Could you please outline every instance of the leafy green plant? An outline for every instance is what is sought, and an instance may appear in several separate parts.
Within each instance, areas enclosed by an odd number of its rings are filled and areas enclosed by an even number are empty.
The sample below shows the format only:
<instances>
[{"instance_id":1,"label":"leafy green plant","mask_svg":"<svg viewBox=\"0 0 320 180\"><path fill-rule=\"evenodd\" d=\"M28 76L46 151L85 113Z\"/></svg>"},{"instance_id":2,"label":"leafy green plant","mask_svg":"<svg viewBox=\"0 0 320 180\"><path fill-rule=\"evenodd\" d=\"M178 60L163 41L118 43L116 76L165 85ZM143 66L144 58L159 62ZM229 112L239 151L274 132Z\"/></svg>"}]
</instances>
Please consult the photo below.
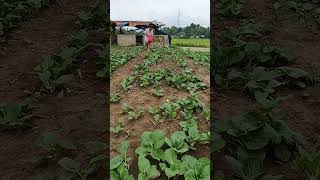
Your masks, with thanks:
<instances>
[{"instance_id":1,"label":"leafy green plant","mask_svg":"<svg viewBox=\"0 0 320 180\"><path fill-rule=\"evenodd\" d=\"M165 116L167 118L172 119L176 118L178 114L177 112L180 108L179 104L177 103L171 102L167 100L167 102L161 105L160 108L163 116Z\"/></svg>"},{"instance_id":2,"label":"leafy green plant","mask_svg":"<svg viewBox=\"0 0 320 180\"><path fill-rule=\"evenodd\" d=\"M217 121L216 126L216 132L221 135L231 143L235 143L240 145L245 150L248 152L256 152L255 155L259 156L261 151L267 152L269 148L269 150L273 151L273 154L276 159L282 161L288 161L294 156L293 152L296 151L299 146L303 144L303 140L301 136L295 132L289 129L283 121L279 114L272 113L268 111L264 113L253 111L241 115L228 118L221 121Z\"/></svg>"},{"instance_id":3,"label":"leafy green plant","mask_svg":"<svg viewBox=\"0 0 320 180\"><path fill-rule=\"evenodd\" d=\"M132 110L131 109L128 113L128 119L131 120L136 120L144 115L144 108L140 106L136 109Z\"/></svg>"},{"instance_id":4,"label":"leafy green plant","mask_svg":"<svg viewBox=\"0 0 320 180\"><path fill-rule=\"evenodd\" d=\"M121 106L122 113L127 113L132 110L134 109L128 105L130 104L126 103L123 103Z\"/></svg>"},{"instance_id":5,"label":"leafy green plant","mask_svg":"<svg viewBox=\"0 0 320 180\"><path fill-rule=\"evenodd\" d=\"M187 163L185 162L183 162L177 158L177 154L176 153L173 149L169 148L171 149L167 149L164 154L164 159L165 163L160 163L159 165L161 169L165 172L166 176L170 178L172 177L176 177L180 175L183 175L187 170Z\"/></svg>"},{"instance_id":6,"label":"leafy green plant","mask_svg":"<svg viewBox=\"0 0 320 180\"><path fill-rule=\"evenodd\" d=\"M55 92L57 89L62 87L63 85L72 80L73 76L74 75L68 75L64 74L67 69L72 63L74 61L77 54L77 50L74 48L66 48L58 55L45 56L40 64L33 69L42 83L42 90L51 93Z\"/></svg>"},{"instance_id":7,"label":"leafy green plant","mask_svg":"<svg viewBox=\"0 0 320 180\"><path fill-rule=\"evenodd\" d=\"M161 130L156 130L152 132L146 131L142 134L141 139L140 145L135 151L135 153L142 157L145 157L149 155L154 159L158 160L159 161L163 159L164 157L164 153L162 149L161 151L161 147L165 144L165 135L163 131Z\"/></svg>"},{"instance_id":8,"label":"leafy green plant","mask_svg":"<svg viewBox=\"0 0 320 180\"><path fill-rule=\"evenodd\" d=\"M210 162L208 158L204 158L196 159L195 157L188 155L186 155L182 157L182 162L186 162L187 166L187 170L184 175L184 178L187 180L209 180L211 172L210 171Z\"/></svg>"},{"instance_id":9,"label":"leafy green plant","mask_svg":"<svg viewBox=\"0 0 320 180\"><path fill-rule=\"evenodd\" d=\"M318 150L312 154L310 154L304 151L301 151L301 156L300 156L296 159L294 163L297 168L298 169L302 172L307 180L315 180L319 179L320 175L320 151Z\"/></svg>"},{"instance_id":10,"label":"leafy green plant","mask_svg":"<svg viewBox=\"0 0 320 180\"><path fill-rule=\"evenodd\" d=\"M117 121L117 123L115 127L111 127L110 130L112 133L117 134L123 131L124 129L123 121L120 119Z\"/></svg>"},{"instance_id":11,"label":"leafy green plant","mask_svg":"<svg viewBox=\"0 0 320 180\"><path fill-rule=\"evenodd\" d=\"M136 78L132 76L128 76L127 78L122 81L121 82L121 87L122 87L124 91L128 91L133 85L135 79Z\"/></svg>"},{"instance_id":12,"label":"leafy green plant","mask_svg":"<svg viewBox=\"0 0 320 180\"><path fill-rule=\"evenodd\" d=\"M110 97L110 102L115 103L115 102L119 102L120 98L121 100L120 93L118 92L114 94L111 94Z\"/></svg>"},{"instance_id":13,"label":"leafy green plant","mask_svg":"<svg viewBox=\"0 0 320 180\"><path fill-rule=\"evenodd\" d=\"M232 169L234 172L236 177L237 177L243 180L278 180L282 178L282 176L277 176L265 175L264 171L263 170L263 162L260 160L253 159L241 160L237 160L229 156L226 156L226 158L227 162L231 165Z\"/></svg>"},{"instance_id":14,"label":"leafy green plant","mask_svg":"<svg viewBox=\"0 0 320 180\"><path fill-rule=\"evenodd\" d=\"M129 174L129 166L128 162L130 158L127 157L127 153L129 146L129 145L128 141L123 141L121 144L119 149L120 155L113 157L110 161L110 179L113 180L123 179L130 180L134 180L134 178L133 176Z\"/></svg>"},{"instance_id":15,"label":"leafy green plant","mask_svg":"<svg viewBox=\"0 0 320 180\"><path fill-rule=\"evenodd\" d=\"M27 104L22 104L11 103L7 104L0 104L0 125L7 127L24 127L29 126L28 121L29 120L32 118L32 108Z\"/></svg>"},{"instance_id":16,"label":"leafy green plant","mask_svg":"<svg viewBox=\"0 0 320 180\"><path fill-rule=\"evenodd\" d=\"M91 155L97 155L106 153L106 152L108 149L108 145L105 143L98 141L92 141L85 143L85 145L87 152Z\"/></svg>"},{"instance_id":17,"label":"leafy green plant","mask_svg":"<svg viewBox=\"0 0 320 180\"><path fill-rule=\"evenodd\" d=\"M216 5L219 14L225 17L234 17L240 15L240 14L243 10L242 0L220 0Z\"/></svg>"},{"instance_id":18,"label":"leafy green plant","mask_svg":"<svg viewBox=\"0 0 320 180\"><path fill-rule=\"evenodd\" d=\"M77 149L75 145L74 145L70 142L62 139L60 138L55 134L51 132L47 132L38 137L35 141L35 144L40 147L47 151L50 154L45 158L57 160L60 157L68 152L68 151L75 150Z\"/></svg>"},{"instance_id":19,"label":"leafy green plant","mask_svg":"<svg viewBox=\"0 0 320 180\"><path fill-rule=\"evenodd\" d=\"M170 140L169 138L165 138L165 142L175 151L178 153L184 153L188 151L189 150L189 146L186 141L187 140L187 136L185 132L183 131L177 131L172 134Z\"/></svg>"},{"instance_id":20,"label":"leafy green plant","mask_svg":"<svg viewBox=\"0 0 320 180\"><path fill-rule=\"evenodd\" d=\"M107 159L107 155L103 154L101 154L93 158L91 158L89 162L85 168L81 168L81 164L78 162L70 158L66 157L60 160L59 160L58 164L63 168L63 172L60 176L59 178L61 179L70 180L77 178L81 178L79 179L84 180L88 179L89 175L90 175L97 171Z\"/></svg>"},{"instance_id":21,"label":"leafy green plant","mask_svg":"<svg viewBox=\"0 0 320 180\"><path fill-rule=\"evenodd\" d=\"M158 84L152 92L153 95L159 97L163 97L164 95L164 90L162 89L161 88Z\"/></svg>"},{"instance_id":22,"label":"leafy green plant","mask_svg":"<svg viewBox=\"0 0 320 180\"><path fill-rule=\"evenodd\" d=\"M156 165L151 165L149 160L146 158L142 156L138 158L138 164L139 170L140 172L138 176L138 180L143 180L154 179L160 176L160 172L157 169Z\"/></svg>"}]
</instances>

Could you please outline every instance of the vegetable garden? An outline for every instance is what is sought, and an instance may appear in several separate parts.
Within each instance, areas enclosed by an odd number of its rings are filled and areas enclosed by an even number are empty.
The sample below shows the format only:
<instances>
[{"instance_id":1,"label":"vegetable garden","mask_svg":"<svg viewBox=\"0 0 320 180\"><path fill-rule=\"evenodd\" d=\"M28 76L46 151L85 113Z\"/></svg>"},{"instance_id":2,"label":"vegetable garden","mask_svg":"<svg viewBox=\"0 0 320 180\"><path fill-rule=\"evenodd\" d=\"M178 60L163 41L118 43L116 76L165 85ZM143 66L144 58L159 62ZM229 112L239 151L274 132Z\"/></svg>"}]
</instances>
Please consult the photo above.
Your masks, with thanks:
<instances>
[{"instance_id":1,"label":"vegetable garden","mask_svg":"<svg viewBox=\"0 0 320 180\"><path fill-rule=\"evenodd\" d=\"M209 53L196 55L196 52L192 52L193 56L178 48L162 48L152 49L147 52L143 52L138 48L132 48L119 50L115 46L111 51L111 68L115 67L111 77L111 135L111 156L110 169L111 179L159 179L163 178L178 179L210 179L209 143L210 97L210 88ZM200 55L205 59L198 60ZM134 59L130 54L137 55ZM141 53L133 53L139 51Z\"/></svg>"},{"instance_id":2,"label":"vegetable garden","mask_svg":"<svg viewBox=\"0 0 320 180\"><path fill-rule=\"evenodd\" d=\"M5 5L7 14L1 14L0 29L6 32L8 42L2 44L7 52L1 61L0 82L1 94L0 117L1 142L7 147L1 149L0 179L30 179L34 180L45 179L89 179L106 179L108 151L105 137L107 133L106 124L106 100L105 79L108 74L106 66L109 52L107 36L108 28L108 16L105 2L77 1L53 2L49 4L45 1L16 1L4 0L0 2ZM39 9L43 5L49 5L48 9L39 10L39 14L35 13L27 23L18 22L19 16L24 17L35 9ZM10 29L14 23L21 24L16 28ZM15 41L13 35L25 41ZM42 23L47 24L44 28Z\"/></svg>"},{"instance_id":3,"label":"vegetable garden","mask_svg":"<svg viewBox=\"0 0 320 180\"><path fill-rule=\"evenodd\" d=\"M319 102L320 98L319 89L319 55L318 51L319 31L318 17L316 15L320 4L316 1L301 1L297 0L287 1L253 1L221 0L214 4L213 18L214 34L215 41L212 58L214 85L216 91L214 95L214 109L213 114L214 122L211 127L211 135L212 163L214 171L215 179L269 180L283 179L298 180L305 179L310 180L319 178L319 141L318 130L320 126L319 121Z\"/></svg>"}]
</instances>

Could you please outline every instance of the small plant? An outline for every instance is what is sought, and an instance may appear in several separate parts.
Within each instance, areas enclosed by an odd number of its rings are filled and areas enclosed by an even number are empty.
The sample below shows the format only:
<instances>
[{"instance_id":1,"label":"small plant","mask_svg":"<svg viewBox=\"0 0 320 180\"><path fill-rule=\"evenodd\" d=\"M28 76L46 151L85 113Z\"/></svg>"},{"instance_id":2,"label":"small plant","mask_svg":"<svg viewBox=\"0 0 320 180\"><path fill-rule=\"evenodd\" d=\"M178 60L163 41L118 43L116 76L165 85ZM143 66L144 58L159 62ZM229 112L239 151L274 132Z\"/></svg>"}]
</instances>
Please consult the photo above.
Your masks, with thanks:
<instances>
[{"instance_id":1,"label":"small plant","mask_svg":"<svg viewBox=\"0 0 320 180\"><path fill-rule=\"evenodd\" d=\"M187 136L184 131L177 131L172 134L170 140L169 138L165 138L166 143L175 151L178 153L184 153L188 151L189 150L189 146L186 142L187 138Z\"/></svg>"},{"instance_id":2,"label":"small plant","mask_svg":"<svg viewBox=\"0 0 320 180\"><path fill-rule=\"evenodd\" d=\"M133 83L135 79L135 77L133 76L128 76L126 80L125 78L122 82L121 80L121 87L122 87L124 91L128 91L133 85Z\"/></svg>"},{"instance_id":3,"label":"small plant","mask_svg":"<svg viewBox=\"0 0 320 180\"><path fill-rule=\"evenodd\" d=\"M158 160L159 161L163 159L164 157L164 153L162 149L161 148L165 143L165 135L163 131L161 130L156 130L152 132L146 131L142 134L141 139L140 145L135 151L135 153L142 157L147 157L145 156L149 155L154 159Z\"/></svg>"},{"instance_id":4,"label":"small plant","mask_svg":"<svg viewBox=\"0 0 320 180\"><path fill-rule=\"evenodd\" d=\"M167 102L160 106L161 111L163 116L165 116L165 117L170 119L174 119L176 118L178 114L177 112L180 108L180 107L178 103L170 102L168 99Z\"/></svg>"},{"instance_id":5,"label":"small plant","mask_svg":"<svg viewBox=\"0 0 320 180\"><path fill-rule=\"evenodd\" d=\"M45 158L56 160L62 155L66 153L68 151L75 150L77 149L75 145L74 145L70 142L62 139L60 138L55 134L51 132L48 132L41 135L41 136L36 139L35 144L40 147L47 151L50 154Z\"/></svg>"},{"instance_id":6,"label":"small plant","mask_svg":"<svg viewBox=\"0 0 320 180\"><path fill-rule=\"evenodd\" d=\"M144 112L144 111L143 107L139 106L137 109L129 111L128 114L128 119L131 120L136 120L141 117L143 116Z\"/></svg>"},{"instance_id":7,"label":"small plant","mask_svg":"<svg viewBox=\"0 0 320 180\"><path fill-rule=\"evenodd\" d=\"M311 154L308 153L304 151L302 151L301 156L296 159L294 163L298 170L299 169L303 173L307 180L316 180L320 178L320 152L319 147L318 149L315 153Z\"/></svg>"},{"instance_id":8,"label":"small plant","mask_svg":"<svg viewBox=\"0 0 320 180\"><path fill-rule=\"evenodd\" d=\"M123 103L121 107L122 111L122 113L127 113L132 110L134 109L128 105L130 104L126 103Z\"/></svg>"},{"instance_id":9,"label":"small plant","mask_svg":"<svg viewBox=\"0 0 320 180\"><path fill-rule=\"evenodd\" d=\"M120 146L119 151L120 151L120 155L113 157L110 162L110 176L111 180L125 179L126 180L134 180L134 178L133 176L129 174L129 166L128 162L130 158L126 157L128 156L126 155L129 147L129 145L128 141L123 141Z\"/></svg>"},{"instance_id":10,"label":"small plant","mask_svg":"<svg viewBox=\"0 0 320 180\"><path fill-rule=\"evenodd\" d=\"M123 121L120 119L119 121L118 119L116 126L115 127L111 127L110 130L112 133L117 134L123 131L124 129Z\"/></svg>"},{"instance_id":11,"label":"small plant","mask_svg":"<svg viewBox=\"0 0 320 180\"><path fill-rule=\"evenodd\" d=\"M138 161L138 165L140 173L139 172L138 179L141 180L145 180L154 179L160 176L160 172L157 170L157 166L155 165L151 165L149 160L146 158L142 156L143 157L139 157Z\"/></svg>"},{"instance_id":12,"label":"small plant","mask_svg":"<svg viewBox=\"0 0 320 180\"><path fill-rule=\"evenodd\" d=\"M1 104L0 107L0 125L2 125L6 127L25 127L30 125L26 122L32 118L32 111L31 107L27 104Z\"/></svg>"},{"instance_id":13,"label":"small plant","mask_svg":"<svg viewBox=\"0 0 320 180\"><path fill-rule=\"evenodd\" d=\"M243 180L278 180L282 179L283 176L280 175L278 176L265 175L264 171L263 170L263 163L261 160L253 159L241 160L237 160L231 157L227 156L226 157L227 161L231 166L235 174L235 176Z\"/></svg>"},{"instance_id":14,"label":"small plant","mask_svg":"<svg viewBox=\"0 0 320 180\"><path fill-rule=\"evenodd\" d=\"M162 89L161 88L158 84L152 92L153 95L159 97L163 97L164 95L164 90Z\"/></svg>"},{"instance_id":15,"label":"small plant","mask_svg":"<svg viewBox=\"0 0 320 180\"><path fill-rule=\"evenodd\" d=\"M107 159L107 155L103 154L102 154L92 158L91 158L88 164L85 168L81 168L81 164L78 162L70 158L66 157L60 160L59 160L58 164L62 167L64 171L63 172L60 176L59 178L62 179L66 179L70 180L76 178L81 178L79 179L84 180L88 179L89 175L93 174L95 172L100 168Z\"/></svg>"},{"instance_id":16,"label":"small plant","mask_svg":"<svg viewBox=\"0 0 320 180\"><path fill-rule=\"evenodd\" d=\"M120 93L118 92L114 94L111 94L110 97L110 102L115 103L115 102L119 102L120 98L121 100Z\"/></svg>"}]
</instances>

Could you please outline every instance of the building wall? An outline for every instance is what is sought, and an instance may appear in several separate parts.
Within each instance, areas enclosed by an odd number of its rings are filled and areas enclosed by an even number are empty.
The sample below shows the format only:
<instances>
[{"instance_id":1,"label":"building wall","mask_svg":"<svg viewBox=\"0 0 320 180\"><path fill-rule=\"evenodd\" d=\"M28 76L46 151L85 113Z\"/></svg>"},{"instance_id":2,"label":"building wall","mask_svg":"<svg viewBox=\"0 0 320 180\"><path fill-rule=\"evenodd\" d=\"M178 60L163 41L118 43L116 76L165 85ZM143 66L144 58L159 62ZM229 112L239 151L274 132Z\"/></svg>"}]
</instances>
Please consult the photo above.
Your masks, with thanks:
<instances>
[{"instance_id":1,"label":"building wall","mask_svg":"<svg viewBox=\"0 0 320 180\"><path fill-rule=\"evenodd\" d=\"M136 46L136 35L119 34L118 34L117 37L117 44L120 46Z\"/></svg>"}]
</instances>

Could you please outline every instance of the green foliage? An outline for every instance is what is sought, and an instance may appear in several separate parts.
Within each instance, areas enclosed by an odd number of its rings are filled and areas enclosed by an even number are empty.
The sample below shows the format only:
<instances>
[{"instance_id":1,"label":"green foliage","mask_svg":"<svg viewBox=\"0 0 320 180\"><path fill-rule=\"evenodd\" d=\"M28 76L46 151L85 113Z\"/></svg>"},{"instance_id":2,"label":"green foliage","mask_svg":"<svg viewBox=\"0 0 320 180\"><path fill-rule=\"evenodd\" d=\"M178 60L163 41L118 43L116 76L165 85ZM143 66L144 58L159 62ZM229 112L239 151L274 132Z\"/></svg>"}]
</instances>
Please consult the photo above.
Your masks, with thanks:
<instances>
[{"instance_id":1,"label":"green foliage","mask_svg":"<svg viewBox=\"0 0 320 180\"><path fill-rule=\"evenodd\" d=\"M217 134L223 135L224 139L233 144L238 144L243 148L244 152L249 153L256 158L261 156L261 152L266 153L272 151L274 156L278 160L286 162L290 160L293 156L295 151L297 151L299 146L303 144L303 140L301 136L288 128L279 115L280 114L273 113L269 111L264 113L260 112L252 111L238 116L234 116L217 122L215 126ZM224 145L224 140L222 140L222 144Z\"/></svg>"},{"instance_id":2,"label":"green foliage","mask_svg":"<svg viewBox=\"0 0 320 180\"><path fill-rule=\"evenodd\" d=\"M175 151L178 153L184 153L188 151L189 150L189 146L186 141L187 140L187 136L185 132L183 131L177 131L172 134L170 140L169 138L165 138L165 142Z\"/></svg>"},{"instance_id":3,"label":"green foliage","mask_svg":"<svg viewBox=\"0 0 320 180\"><path fill-rule=\"evenodd\" d=\"M160 176L160 172L157 169L156 165L151 165L149 160L146 158L142 156L138 158L138 164L139 170L140 172L138 176L138 180L143 180L154 179Z\"/></svg>"},{"instance_id":4,"label":"green foliage","mask_svg":"<svg viewBox=\"0 0 320 180\"><path fill-rule=\"evenodd\" d=\"M265 174L263 170L263 163L261 160L251 159L241 160L237 160L229 156L226 156L227 161L231 166L235 174L235 176L243 180L278 180L282 179L283 176L277 176L265 175Z\"/></svg>"},{"instance_id":5,"label":"green foliage","mask_svg":"<svg viewBox=\"0 0 320 180\"><path fill-rule=\"evenodd\" d=\"M240 15L243 10L242 0L222 0L217 3L216 2L216 6L218 10L218 14L225 17L235 17Z\"/></svg>"},{"instance_id":6,"label":"green foliage","mask_svg":"<svg viewBox=\"0 0 320 180\"><path fill-rule=\"evenodd\" d=\"M304 175L307 180L315 180L319 179L320 175L320 150L318 149L317 151L312 154L310 154L306 152L303 150L301 150L301 156L296 159L294 164Z\"/></svg>"},{"instance_id":7,"label":"green foliage","mask_svg":"<svg viewBox=\"0 0 320 180\"><path fill-rule=\"evenodd\" d=\"M56 160L62 155L66 153L71 150L75 150L77 149L75 145L74 145L70 142L62 139L55 134L51 132L47 132L38 137L35 141L35 144L40 147L47 151L49 153L49 157L48 155L47 158Z\"/></svg>"},{"instance_id":8,"label":"green foliage","mask_svg":"<svg viewBox=\"0 0 320 180\"><path fill-rule=\"evenodd\" d=\"M77 50L74 48L66 48L58 55L45 56L40 64L35 67L34 70L35 73L38 77L42 84L41 89L43 91L50 92L48 93L53 93L58 89L62 87L63 85L72 80L73 76L74 75L67 75L65 74L70 65L75 61L75 57L77 56Z\"/></svg>"},{"instance_id":9,"label":"green foliage","mask_svg":"<svg viewBox=\"0 0 320 180\"><path fill-rule=\"evenodd\" d=\"M162 149L161 151L161 147L165 144L165 135L163 131L159 130L156 130L152 132L146 131L142 134L141 139L140 145L135 151L135 153L142 157L145 157L149 155L154 159L158 160L159 161L164 158L164 153Z\"/></svg>"},{"instance_id":10,"label":"green foliage","mask_svg":"<svg viewBox=\"0 0 320 180\"><path fill-rule=\"evenodd\" d=\"M110 133L111 132L115 134L117 134L123 131L124 129L123 121L122 120L118 120L116 126L115 127L111 127L110 129Z\"/></svg>"},{"instance_id":11,"label":"green foliage","mask_svg":"<svg viewBox=\"0 0 320 180\"><path fill-rule=\"evenodd\" d=\"M113 180L123 180L121 179L130 180L134 180L134 178L133 176L129 174L129 166L128 162L129 158L126 156L129 146L129 145L128 141L123 141L121 144L119 149L120 155L113 157L110 161L110 179Z\"/></svg>"},{"instance_id":12,"label":"green foliage","mask_svg":"<svg viewBox=\"0 0 320 180\"><path fill-rule=\"evenodd\" d=\"M1 0L0 3L0 41L7 31L8 31L13 27L14 27L16 23L28 17L36 12L43 7L48 6L49 4L49 0L14 0L16 1L8 0Z\"/></svg>"},{"instance_id":13,"label":"green foliage","mask_svg":"<svg viewBox=\"0 0 320 180\"><path fill-rule=\"evenodd\" d=\"M20 104L14 103L10 103L8 104L0 104L0 125L7 127L15 128L18 127L24 127L29 126L28 119L29 121L32 117L32 108L27 104Z\"/></svg>"},{"instance_id":14,"label":"green foliage","mask_svg":"<svg viewBox=\"0 0 320 180\"><path fill-rule=\"evenodd\" d=\"M104 161L107 159L107 155L103 154L101 154L93 158L91 158L89 162L85 168L81 168L81 164L78 162L70 158L66 157L60 160L59 160L58 164L63 168L63 172L60 176L59 179L67 180L71 180L77 178L81 178L79 179L84 180L88 179L89 175L93 174L95 172L102 166Z\"/></svg>"}]
</instances>

